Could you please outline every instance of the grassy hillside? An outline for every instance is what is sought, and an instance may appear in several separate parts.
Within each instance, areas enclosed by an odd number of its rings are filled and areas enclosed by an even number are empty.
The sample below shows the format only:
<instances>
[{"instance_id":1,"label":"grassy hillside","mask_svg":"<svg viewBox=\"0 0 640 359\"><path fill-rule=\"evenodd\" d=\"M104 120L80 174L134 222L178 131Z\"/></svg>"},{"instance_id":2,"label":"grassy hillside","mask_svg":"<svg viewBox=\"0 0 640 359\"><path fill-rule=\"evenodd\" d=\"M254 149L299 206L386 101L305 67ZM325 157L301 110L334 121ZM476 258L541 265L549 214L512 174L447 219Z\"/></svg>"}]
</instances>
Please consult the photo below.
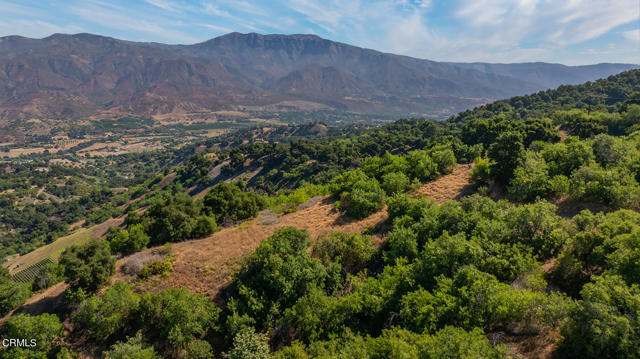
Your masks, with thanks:
<instances>
[{"instance_id":1,"label":"grassy hillside","mask_svg":"<svg viewBox=\"0 0 640 359\"><path fill-rule=\"evenodd\" d=\"M0 359L35 353L53 356L79 352L88 357L195 358L299 358L584 357L635 357L639 353L640 317L640 134L639 71L631 71L602 81L514 99L479 108L442 123L412 119L345 136L246 144L219 151L205 150L173 169L175 181L150 193L128 213L123 226L108 233L107 238L68 248L27 287L1 275L2 292L0 306L5 312L26 299L28 289L40 289L64 279L68 287L53 315L24 311L5 319L3 330L9 335L28 336L33 327L50 345L0 351ZM61 321L67 321L72 330L63 335ZM600 103L588 103L589 98L604 98Z\"/></svg>"}]
</instances>

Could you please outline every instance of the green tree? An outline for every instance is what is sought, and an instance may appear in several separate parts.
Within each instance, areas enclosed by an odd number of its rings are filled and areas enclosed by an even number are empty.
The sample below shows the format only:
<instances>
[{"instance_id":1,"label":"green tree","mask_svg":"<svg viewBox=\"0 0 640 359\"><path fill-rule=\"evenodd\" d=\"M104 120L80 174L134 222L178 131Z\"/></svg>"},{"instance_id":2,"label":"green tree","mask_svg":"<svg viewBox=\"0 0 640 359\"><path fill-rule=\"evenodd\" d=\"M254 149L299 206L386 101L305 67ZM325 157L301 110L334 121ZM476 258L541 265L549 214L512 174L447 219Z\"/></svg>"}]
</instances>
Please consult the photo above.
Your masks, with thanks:
<instances>
[{"instance_id":1,"label":"green tree","mask_svg":"<svg viewBox=\"0 0 640 359\"><path fill-rule=\"evenodd\" d=\"M141 298L136 319L137 323L143 323L145 331L149 337L166 343L169 350L177 356L193 358L207 358L211 356L212 350L210 344L203 339L214 327L220 311L214 304L202 295L194 294L184 288L178 289L173 288L154 293L144 293Z\"/></svg>"},{"instance_id":2,"label":"green tree","mask_svg":"<svg viewBox=\"0 0 640 359\"><path fill-rule=\"evenodd\" d=\"M447 145L437 145L430 148L427 152L437 167L439 174L446 174L450 173L454 169L457 162L455 155L452 149Z\"/></svg>"},{"instance_id":3,"label":"green tree","mask_svg":"<svg viewBox=\"0 0 640 359\"><path fill-rule=\"evenodd\" d=\"M313 286L320 288L330 292L336 289L341 279L334 266L325 267L320 260L311 257L308 251L308 235L306 231L296 229L292 227L287 227L277 231L266 240L262 241L254 253L247 258L237 278L235 285L239 292L239 296L242 312L248 314L264 327L270 325L274 315L280 311L291 306Z\"/></svg>"},{"instance_id":4,"label":"green tree","mask_svg":"<svg viewBox=\"0 0 640 359\"><path fill-rule=\"evenodd\" d=\"M561 347L565 353L575 356L579 356L587 358L640 358L640 343L638 339L640 335L640 290L637 285L627 286L621 277L611 275L595 278L595 283L587 283L581 291L582 300L577 308L571 313L570 320L561 330L564 337Z\"/></svg>"},{"instance_id":5,"label":"green tree","mask_svg":"<svg viewBox=\"0 0 640 359\"><path fill-rule=\"evenodd\" d=\"M269 346L267 342L268 338L265 334L257 333L256 334L254 328L251 328L240 331L234 338L231 350L225 354L225 358L232 359L266 359L270 358L269 351Z\"/></svg>"},{"instance_id":6,"label":"green tree","mask_svg":"<svg viewBox=\"0 0 640 359\"><path fill-rule=\"evenodd\" d=\"M332 261L339 262L346 271L350 273L356 273L365 268L376 252L376 248L373 245L370 237L356 233L350 234L339 232L332 232L328 237L321 240L313 247L312 255L322 260L325 265L329 265Z\"/></svg>"},{"instance_id":7,"label":"green tree","mask_svg":"<svg viewBox=\"0 0 640 359\"><path fill-rule=\"evenodd\" d=\"M144 344L141 332L138 332L135 337L129 337L126 342L116 342L109 350L104 353L105 359L156 359L160 357L151 346Z\"/></svg>"},{"instance_id":8,"label":"green tree","mask_svg":"<svg viewBox=\"0 0 640 359\"><path fill-rule=\"evenodd\" d=\"M408 173L414 178L416 178L422 182L434 179L439 175L438 166L425 150L415 150L407 153L406 157L408 164Z\"/></svg>"},{"instance_id":9,"label":"green tree","mask_svg":"<svg viewBox=\"0 0 640 359\"><path fill-rule=\"evenodd\" d=\"M60 258L59 263L64 268L63 272L66 282L74 289L80 289L91 292L95 292L108 282L111 274L113 274L115 267L115 261L112 257L107 245L101 240L92 240L86 244L79 246L75 245L65 249Z\"/></svg>"},{"instance_id":10,"label":"green tree","mask_svg":"<svg viewBox=\"0 0 640 359\"><path fill-rule=\"evenodd\" d=\"M494 163L491 168L491 172L496 181L505 185L511 178L515 169L520 165L524 154L524 149L522 135L518 132L510 131L501 134L497 137L496 142L489 147L488 154L489 159Z\"/></svg>"},{"instance_id":11,"label":"green tree","mask_svg":"<svg viewBox=\"0 0 640 359\"><path fill-rule=\"evenodd\" d=\"M236 221L247 219L256 216L259 210L263 209L265 205L264 199L255 192L247 192L243 191L236 185L223 182L213 187L205 197L204 200L205 211L209 214L215 216L217 223L222 224L229 220Z\"/></svg>"},{"instance_id":12,"label":"green tree","mask_svg":"<svg viewBox=\"0 0 640 359\"><path fill-rule=\"evenodd\" d=\"M31 296L31 292L26 284L23 284L13 281L7 269L1 266L0 267L0 315L4 316L7 313L22 303Z\"/></svg>"},{"instance_id":13,"label":"green tree","mask_svg":"<svg viewBox=\"0 0 640 359\"><path fill-rule=\"evenodd\" d=\"M565 128L569 129L570 134L582 138L589 138L601 133L606 133L607 129L599 113L587 113L586 111L578 109L573 109L568 111L560 111L554 114L554 120L558 123L562 124Z\"/></svg>"},{"instance_id":14,"label":"green tree","mask_svg":"<svg viewBox=\"0 0 640 359\"><path fill-rule=\"evenodd\" d=\"M208 216L205 215L198 217L194 228L192 234L194 238L202 238L207 236L219 230L219 227L216 222L215 218Z\"/></svg>"},{"instance_id":15,"label":"green tree","mask_svg":"<svg viewBox=\"0 0 640 359\"><path fill-rule=\"evenodd\" d=\"M493 164L490 160L481 158L482 157L477 157L474 161L474 167L471 173L471 179L478 184L488 184L488 183L492 176L491 171L491 167Z\"/></svg>"},{"instance_id":16,"label":"green tree","mask_svg":"<svg viewBox=\"0 0 640 359\"><path fill-rule=\"evenodd\" d=\"M409 188L410 184L410 180L404 173L396 172L392 172L386 174L382 176L382 182L381 187L383 188L387 195L392 195L397 193L401 193L405 191Z\"/></svg>"},{"instance_id":17,"label":"green tree","mask_svg":"<svg viewBox=\"0 0 640 359\"><path fill-rule=\"evenodd\" d=\"M549 177L546 162L536 152L527 151L521 165L514 170L513 177L510 182L509 189L510 194L519 200L524 201L529 201L538 198L544 198L549 190Z\"/></svg>"},{"instance_id":18,"label":"green tree","mask_svg":"<svg viewBox=\"0 0 640 359\"><path fill-rule=\"evenodd\" d=\"M384 257L386 262L391 264L395 262L396 259L403 257L413 261L418 255L419 250L418 247L418 241L416 233L411 229L400 226L396 226L390 234L386 244L387 249L384 253Z\"/></svg>"},{"instance_id":19,"label":"green tree","mask_svg":"<svg viewBox=\"0 0 640 359\"><path fill-rule=\"evenodd\" d=\"M4 324L5 338L25 339L28 341L33 339L36 343L36 347L27 348L12 347L4 350L0 350L0 358L46 358L50 355L54 355L61 343L60 341L63 335L63 327L59 319L56 315L46 313L38 316L34 316L22 314L9 317Z\"/></svg>"},{"instance_id":20,"label":"green tree","mask_svg":"<svg viewBox=\"0 0 640 359\"><path fill-rule=\"evenodd\" d=\"M121 228L114 229L112 228L106 238L106 240L109 244L109 247L112 253L118 253L126 255L140 251L146 247L150 240L149 236L145 232L142 224L129 225L128 231Z\"/></svg>"},{"instance_id":21,"label":"green tree","mask_svg":"<svg viewBox=\"0 0 640 359\"><path fill-rule=\"evenodd\" d=\"M128 324L137 309L140 299L138 295L132 292L130 286L123 282L117 282L107 289L101 297L94 296L82 302L79 306L77 310L72 316L73 322L81 328L85 328L89 336L96 342L101 342L115 334L118 335Z\"/></svg>"},{"instance_id":22,"label":"green tree","mask_svg":"<svg viewBox=\"0 0 640 359\"><path fill-rule=\"evenodd\" d=\"M196 218L200 215L201 209L189 196L183 193L180 193L167 199L155 201L143 215L143 223L147 223L145 231L151 239L151 243L155 245L186 240L192 238L197 219Z\"/></svg>"},{"instance_id":23,"label":"green tree","mask_svg":"<svg viewBox=\"0 0 640 359\"><path fill-rule=\"evenodd\" d=\"M358 219L364 218L381 209L384 203L386 197L384 191L375 179L368 179L370 180L356 182L353 186L350 192L344 192L341 198L341 205L346 207L346 212L348 216Z\"/></svg>"},{"instance_id":24,"label":"green tree","mask_svg":"<svg viewBox=\"0 0 640 359\"><path fill-rule=\"evenodd\" d=\"M524 143L525 147L529 147L534 141L555 142L561 140L557 129L552 120L548 118L529 118L525 120L525 134Z\"/></svg>"}]
</instances>

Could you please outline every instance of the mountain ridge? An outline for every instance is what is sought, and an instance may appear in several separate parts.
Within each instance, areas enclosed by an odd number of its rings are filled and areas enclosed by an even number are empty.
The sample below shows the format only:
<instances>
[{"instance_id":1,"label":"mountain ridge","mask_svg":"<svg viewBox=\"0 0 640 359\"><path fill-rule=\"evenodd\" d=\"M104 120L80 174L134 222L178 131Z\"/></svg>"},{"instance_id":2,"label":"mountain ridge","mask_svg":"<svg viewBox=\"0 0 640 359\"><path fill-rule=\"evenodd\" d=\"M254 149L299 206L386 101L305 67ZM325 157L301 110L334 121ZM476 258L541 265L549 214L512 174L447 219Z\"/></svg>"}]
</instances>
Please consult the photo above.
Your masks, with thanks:
<instances>
[{"instance_id":1,"label":"mountain ridge","mask_svg":"<svg viewBox=\"0 0 640 359\"><path fill-rule=\"evenodd\" d=\"M391 54L324 39L314 34L272 35L232 33L191 45L170 45L152 42L135 42L94 34L54 34L39 40L14 35L0 38L0 123L19 118L42 117L71 117L134 115L147 116L176 112L208 111L246 106L260 106L299 99L321 103L342 111L442 118L474 106L502 98L534 92L564 84L580 83L611 75L638 66L627 64L602 64L574 67L556 64L538 63L504 64L438 62Z\"/></svg>"}]
</instances>

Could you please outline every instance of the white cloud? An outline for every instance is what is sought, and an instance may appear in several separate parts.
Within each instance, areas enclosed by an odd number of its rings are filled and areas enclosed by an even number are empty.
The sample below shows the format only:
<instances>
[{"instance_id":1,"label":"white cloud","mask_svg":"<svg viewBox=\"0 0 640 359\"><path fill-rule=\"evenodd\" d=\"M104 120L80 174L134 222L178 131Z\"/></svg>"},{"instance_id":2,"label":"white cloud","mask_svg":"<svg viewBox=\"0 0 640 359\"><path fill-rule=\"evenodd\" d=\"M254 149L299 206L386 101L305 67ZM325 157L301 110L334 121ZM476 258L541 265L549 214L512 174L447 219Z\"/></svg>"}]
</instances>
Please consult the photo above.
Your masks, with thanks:
<instances>
[{"instance_id":1,"label":"white cloud","mask_svg":"<svg viewBox=\"0 0 640 359\"><path fill-rule=\"evenodd\" d=\"M223 26L219 26L210 24L201 24L201 26L217 31L222 32L228 33L234 31L231 29Z\"/></svg>"},{"instance_id":2,"label":"white cloud","mask_svg":"<svg viewBox=\"0 0 640 359\"><path fill-rule=\"evenodd\" d=\"M39 20L30 20L12 19L14 20L2 21L0 19L0 36L11 35L17 35L34 38L43 38L49 36L54 33L73 33L86 32L82 27L74 25L62 26Z\"/></svg>"},{"instance_id":3,"label":"white cloud","mask_svg":"<svg viewBox=\"0 0 640 359\"><path fill-rule=\"evenodd\" d=\"M108 28L108 32L117 34L130 33L136 40L191 43L205 40L211 32L252 31L263 33L311 33L359 46L422 58L445 61L485 61L490 62L559 61L560 57L582 60L588 54L593 58L615 60L634 56L626 40L640 42L640 30L634 30L613 32L622 25L635 21L640 17L640 2L633 0L440 0L444 3L428 0L276 0L262 1L240 0L199 0L188 2L181 0L142 0L155 8L134 5L124 0L70 0L55 10L65 12L89 30ZM0 31L25 34L29 36L45 36L53 32L81 32L80 26L67 25L46 11L46 7L25 5L0 0L0 7L6 16L0 15ZM613 33L617 36L608 37L600 43L588 41Z\"/></svg>"},{"instance_id":4,"label":"white cloud","mask_svg":"<svg viewBox=\"0 0 640 359\"><path fill-rule=\"evenodd\" d=\"M181 11L178 6L173 3L163 0L143 0L147 3L154 6L164 10L176 13L180 13Z\"/></svg>"},{"instance_id":5,"label":"white cloud","mask_svg":"<svg viewBox=\"0 0 640 359\"><path fill-rule=\"evenodd\" d=\"M623 32L623 36L627 39L633 41L640 41L640 29L635 29L637 30L631 30Z\"/></svg>"},{"instance_id":6,"label":"white cloud","mask_svg":"<svg viewBox=\"0 0 640 359\"><path fill-rule=\"evenodd\" d=\"M89 4L88 6L71 8L71 11L81 18L88 22L120 31L124 30L128 30L153 36L163 42L171 42L194 43L199 41L199 39L181 31L172 28L172 21L163 18L153 17L148 15L144 18L133 15L125 15L124 13L111 10L102 6L94 4Z\"/></svg>"},{"instance_id":7,"label":"white cloud","mask_svg":"<svg viewBox=\"0 0 640 359\"><path fill-rule=\"evenodd\" d=\"M488 33L497 33L511 40L510 42L514 45L526 38L537 36L549 42L561 45L574 44L595 38L604 34L621 25L639 19L638 0L572 0L563 2L547 0L461 0L457 14L463 26L467 23L475 30L484 36Z\"/></svg>"}]
</instances>

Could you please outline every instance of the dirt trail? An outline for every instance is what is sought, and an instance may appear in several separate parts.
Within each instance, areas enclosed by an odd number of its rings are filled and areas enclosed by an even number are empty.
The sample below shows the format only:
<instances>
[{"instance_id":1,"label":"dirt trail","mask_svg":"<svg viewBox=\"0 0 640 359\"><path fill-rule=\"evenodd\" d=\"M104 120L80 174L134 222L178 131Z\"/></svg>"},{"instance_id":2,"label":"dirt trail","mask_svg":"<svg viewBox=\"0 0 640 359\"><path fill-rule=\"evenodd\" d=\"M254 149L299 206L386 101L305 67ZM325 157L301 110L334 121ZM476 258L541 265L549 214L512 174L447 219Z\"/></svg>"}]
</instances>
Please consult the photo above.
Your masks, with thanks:
<instances>
[{"instance_id":1,"label":"dirt trail","mask_svg":"<svg viewBox=\"0 0 640 359\"><path fill-rule=\"evenodd\" d=\"M254 220L235 227L226 228L204 239L175 243L173 247L173 252L176 257L172 273L167 278L156 278L144 283L139 283L142 290L151 289L156 290L164 288L185 286L194 292L203 293L213 297L217 294L220 288L229 283L233 271L238 268L240 260L255 249L261 241L269 237L278 229L289 226L307 230L312 240L316 240L321 235L326 234L332 231L359 232L368 227L372 227L386 220L387 216L386 210L376 213L362 220L356 221L346 219L335 210L332 203L326 199L310 207L281 217L278 223L271 225L263 225ZM117 262L117 272L113 279L128 281L135 279L122 273L120 269L127 259L126 257Z\"/></svg>"},{"instance_id":2,"label":"dirt trail","mask_svg":"<svg viewBox=\"0 0 640 359\"><path fill-rule=\"evenodd\" d=\"M474 164L460 164L449 174L440 177L433 181L426 183L413 194L427 197L433 199L439 204L443 203L449 200L458 199L466 195L471 194L472 190L470 182L470 174Z\"/></svg>"}]
</instances>

